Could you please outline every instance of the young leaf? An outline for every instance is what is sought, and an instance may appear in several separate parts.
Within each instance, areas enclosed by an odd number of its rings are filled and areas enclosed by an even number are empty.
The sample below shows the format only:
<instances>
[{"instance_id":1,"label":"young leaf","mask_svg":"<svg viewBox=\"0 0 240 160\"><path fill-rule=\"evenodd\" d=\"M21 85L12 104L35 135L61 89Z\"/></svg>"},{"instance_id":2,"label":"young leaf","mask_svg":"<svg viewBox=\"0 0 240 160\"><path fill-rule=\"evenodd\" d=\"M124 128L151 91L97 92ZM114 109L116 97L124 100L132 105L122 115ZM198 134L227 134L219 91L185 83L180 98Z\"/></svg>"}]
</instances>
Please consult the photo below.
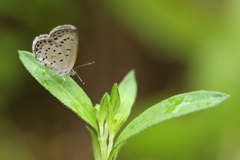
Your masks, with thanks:
<instances>
[{"instance_id":1,"label":"young leaf","mask_svg":"<svg viewBox=\"0 0 240 160\"><path fill-rule=\"evenodd\" d=\"M20 59L26 68L39 83L53 95L74 112L89 124L95 129L97 130L97 125L95 115L95 111L91 102L87 95L71 77L67 76L64 77L66 79L65 83L63 77L54 74L56 74L55 72L36 61L33 54L29 52L25 51L19 51L19 53Z\"/></svg>"},{"instance_id":2,"label":"young leaf","mask_svg":"<svg viewBox=\"0 0 240 160\"><path fill-rule=\"evenodd\" d=\"M112 88L112 90L110 96L110 101L113 108L112 109L113 113L116 114L118 109L119 109L120 105L120 100L118 88L117 84L115 83Z\"/></svg>"},{"instance_id":3,"label":"young leaf","mask_svg":"<svg viewBox=\"0 0 240 160\"><path fill-rule=\"evenodd\" d=\"M124 78L119 85L119 94L121 103L116 115L115 114L115 118L118 122L117 128L119 128L127 119L128 118L131 111L131 109L135 101L137 92L137 85L135 77L135 73L134 70L131 70Z\"/></svg>"},{"instance_id":4,"label":"young leaf","mask_svg":"<svg viewBox=\"0 0 240 160\"><path fill-rule=\"evenodd\" d=\"M120 144L116 146L115 145L111 152L109 158L109 160L115 160L116 159L119 152L121 148L124 144L125 143L122 143Z\"/></svg>"},{"instance_id":5,"label":"young leaf","mask_svg":"<svg viewBox=\"0 0 240 160\"><path fill-rule=\"evenodd\" d=\"M96 110L96 115L98 123L102 125L103 125L107 118L108 110L110 104L109 100L109 96L106 92L105 94L102 98L100 102L100 104L97 111Z\"/></svg>"},{"instance_id":6,"label":"young leaf","mask_svg":"<svg viewBox=\"0 0 240 160\"><path fill-rule=\"evenodd\" d=\"M197 91L193 92L182 94L177 95L167 99L159 103L158 103L145 111L128 124L125 128L121 133L116 141L115 146L117 146L122 143L127 139L136 134L151 126L161 122L165 120L196 111L210 107L212 107L222 102L228 98L229 96L223 93L211 91Z\"/></svg>"},{"instance_id":7,"label":"young leaf","mask_svg":"<svg viewBox=\"0 0 240 160\"><path fill-rule=\"evenodd\" d=\"M94 156L94 160L102 160L101 155L100 147L98 139L96 135L93 130L88 127L87 128L91 136L92 142L93 152Z\"/></svg>"}]
</instances>

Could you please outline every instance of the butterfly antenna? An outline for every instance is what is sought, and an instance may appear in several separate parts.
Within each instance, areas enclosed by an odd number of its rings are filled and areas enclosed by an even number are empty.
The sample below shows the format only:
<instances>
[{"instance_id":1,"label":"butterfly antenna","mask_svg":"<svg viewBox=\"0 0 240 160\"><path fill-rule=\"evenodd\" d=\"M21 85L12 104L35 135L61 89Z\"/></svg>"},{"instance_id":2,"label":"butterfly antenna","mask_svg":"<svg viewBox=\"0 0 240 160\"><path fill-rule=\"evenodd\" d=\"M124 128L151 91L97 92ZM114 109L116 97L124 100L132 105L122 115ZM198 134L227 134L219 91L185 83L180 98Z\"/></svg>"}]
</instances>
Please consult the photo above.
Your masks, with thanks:
<instances>
[{"instance_id":1,"label":"butterfly antenna","mask_svg":"<svg viewBox=\"0 0 240 160\"><path fill-rule=\"evenodd\" d=\"M95 61L88 63L75 67L74 70L77 68L78 68L92 64L96 63L95 62ZM76 71L75 73L78 77L80 81L81 81L84 86L85 83L84 82L78 74Z\"/></svg>"},{"instance_id":2,"label":"butterfly antenna","mask_svg":"<svg viewBox=\"0 0 240 160\"><path fill-rule=\"evenodd\" d=\"M96 63L95 62L95 61L88 63L75 67L74 69L78 68L92 64Z\"/></svg>"},{"instance_id":3,"label":"butterfly antenna","mask_svg":"<svg viewBox=\"0 0 240 160\"><path fill-rule=\"evenodd\" d=\"M79 79L82 83L84 86L85 84L81 78L76 71L75 73Z\"/></svg>"}]
</instances>

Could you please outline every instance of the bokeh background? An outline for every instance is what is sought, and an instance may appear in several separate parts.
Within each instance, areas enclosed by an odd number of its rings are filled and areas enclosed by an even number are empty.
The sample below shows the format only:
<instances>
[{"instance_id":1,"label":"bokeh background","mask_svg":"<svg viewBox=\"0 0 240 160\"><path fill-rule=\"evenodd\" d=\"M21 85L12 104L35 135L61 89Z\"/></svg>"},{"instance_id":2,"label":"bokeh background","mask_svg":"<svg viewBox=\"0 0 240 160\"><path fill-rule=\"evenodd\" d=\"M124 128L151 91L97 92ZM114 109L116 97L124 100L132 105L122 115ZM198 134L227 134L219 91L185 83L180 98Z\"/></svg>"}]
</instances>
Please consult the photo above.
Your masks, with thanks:
<instances>
[{"instance_id":1,"label":"bokeh background","mask_svg":"<svg viewBox=\"0 0 240 160\"><path fill-rule=\"evenodd\" d=\"M32 40L40 34L47 33L54 27L64 24L72 24L78 28L79 38L79 52L76 66L93 61L97 63L92 65L77 69L77 73L86 81L84 86L77 78L73 77L86 92L94 104L98 103L105 92L109 92L113 83L120 82L130 69L135 69L138 85L138 96L131 115L130 120L152 105L170 96L180 93L198 90L211 90L223 92L232 95L229 99L216 107L169 120L150 128L128 140L119 153L118 160L240 160L240 101L239 97L240 89L240 0L234 0L98 0L0 0L0 7L0 160L92 160L91 139L86 128L87 124L63 105L35 81L20 62L17 51L22 50L31 51Z\"/></svg>"}]
</instances>

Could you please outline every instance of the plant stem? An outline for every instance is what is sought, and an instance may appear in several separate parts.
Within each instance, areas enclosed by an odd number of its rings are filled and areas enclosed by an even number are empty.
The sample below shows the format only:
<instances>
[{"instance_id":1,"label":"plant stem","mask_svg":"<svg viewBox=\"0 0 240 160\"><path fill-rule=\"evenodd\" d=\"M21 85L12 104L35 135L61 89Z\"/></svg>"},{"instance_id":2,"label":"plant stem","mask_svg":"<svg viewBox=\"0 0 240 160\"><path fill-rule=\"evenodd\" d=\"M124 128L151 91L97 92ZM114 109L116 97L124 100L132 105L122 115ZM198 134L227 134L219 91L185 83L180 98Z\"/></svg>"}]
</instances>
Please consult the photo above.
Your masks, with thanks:
<instances>
[{"instance_id":1,"label":"plant stem","mask_svg":"<svg viewBox=\"0 0 240 160\"><path fill-rule=\"evenodd\" d=\"M112 150L113 145L114 141L115 134L114 136L114 134L110 134L109 136L108 145L108 149L107 153L108 157L109 157Z\"/></svg>"},{"instance_id":2,"label":"plant stem","mask_svg":"<svg viewBox=\"0 0 240 160\"><path fill-rule=\"evenodd\" d=\"M100 134L98 138L100 146L102 160L108 160L108 155L107 151L108 153L108 148L107 141L108 135L109 133L107 128L108 128L106 123L105 123L103 128L103 126L99 126L100 130Z\"/></svg>"}]
</instances>

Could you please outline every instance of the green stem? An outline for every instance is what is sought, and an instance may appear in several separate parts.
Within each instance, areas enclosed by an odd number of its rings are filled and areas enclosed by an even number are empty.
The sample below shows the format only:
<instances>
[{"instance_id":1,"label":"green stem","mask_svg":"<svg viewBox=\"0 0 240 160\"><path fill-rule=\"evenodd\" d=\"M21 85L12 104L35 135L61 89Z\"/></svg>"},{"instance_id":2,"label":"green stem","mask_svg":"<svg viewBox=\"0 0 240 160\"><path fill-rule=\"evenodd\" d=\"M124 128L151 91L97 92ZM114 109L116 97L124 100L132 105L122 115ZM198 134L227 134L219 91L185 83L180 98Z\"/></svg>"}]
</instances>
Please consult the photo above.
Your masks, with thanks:
<instances>
[{"instance_id":1,"label":"green stem","mask_svg":"<svg viewBox=\"0 0 240 160\"><path fill-rule=\"evenodd\" d=\"M110 134L109 137L108 145L108 149L107 153L108 157L109 157L112 150L115 136L114 134Z\"/></svg>"},{"instance_id":2,"label":"green stem","mask_svg":"<svg viewBox=\"0 0 240 160\"><path fill-rule=\"evenodd\" d=\"M105 125L99 126L100 130L100 134L98 138L100 146L101 153L102 157L102 160L108 160L108 153L107 155L108 148L107 141L108 135L109 133L107 128L107 124L105 122Z\"/></svg>"}]
</instances>

